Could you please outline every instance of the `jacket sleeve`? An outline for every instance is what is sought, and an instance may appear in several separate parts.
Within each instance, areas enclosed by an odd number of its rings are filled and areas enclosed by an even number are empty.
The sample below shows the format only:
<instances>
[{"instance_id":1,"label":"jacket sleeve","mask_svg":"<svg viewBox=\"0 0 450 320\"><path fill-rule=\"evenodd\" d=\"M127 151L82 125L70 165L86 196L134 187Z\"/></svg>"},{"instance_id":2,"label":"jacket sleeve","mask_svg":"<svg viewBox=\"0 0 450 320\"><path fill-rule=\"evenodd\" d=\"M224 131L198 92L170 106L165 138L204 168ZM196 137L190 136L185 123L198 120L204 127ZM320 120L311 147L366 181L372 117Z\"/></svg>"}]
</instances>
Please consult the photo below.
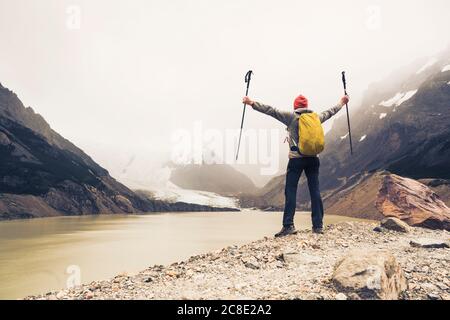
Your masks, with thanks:
<instances>
[{"instance_id":1,"label":"jacket sleeve","mask_svg":"<svg viewBox=\"0 0 450 320\"><path fill-rule=\"evenodd\" d=\"M335 106L325 111L320 114L320 119L321 123L325 122L326 121L336 114L341 110L342 106L338 105Z\"/></svg>"},{"instance_id":2,"label":"jacket sleeve","mask_svg":"<svg viewBox=\"0 0 450 320\"><path fill-rule=\"evenodd\" d=\"M281 111L268 105L263 104L255 101L252 107L255 110L270 116L276 119L281 122L287 126L292 122L294 116L291 112Z\"/></svg>"}]
</instances>

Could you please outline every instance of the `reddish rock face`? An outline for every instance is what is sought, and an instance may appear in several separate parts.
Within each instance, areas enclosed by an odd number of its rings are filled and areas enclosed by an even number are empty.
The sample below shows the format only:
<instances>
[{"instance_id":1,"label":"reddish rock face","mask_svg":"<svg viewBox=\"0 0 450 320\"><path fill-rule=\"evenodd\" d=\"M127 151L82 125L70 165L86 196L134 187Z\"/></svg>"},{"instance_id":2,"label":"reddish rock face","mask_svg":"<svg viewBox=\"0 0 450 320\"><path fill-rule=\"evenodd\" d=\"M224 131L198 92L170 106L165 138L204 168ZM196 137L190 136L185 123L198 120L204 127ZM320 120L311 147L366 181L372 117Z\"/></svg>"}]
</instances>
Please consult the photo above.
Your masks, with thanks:
<instances>
[{"instance_id":1,"label":"reddish rock face","mask_svg":"<svg viewBox=\"0 0 450 320\"><path fill-rule=\"evenodd\" d=\"M443 229L450 230L450 208L429 188L423 184L412 179L402 177L392 174L383 177L382 183L376 201L376 207L380 213L387 217L395 217L401 219L410 225L430 228L435 229Z\"/></svg>"}]
</instances>

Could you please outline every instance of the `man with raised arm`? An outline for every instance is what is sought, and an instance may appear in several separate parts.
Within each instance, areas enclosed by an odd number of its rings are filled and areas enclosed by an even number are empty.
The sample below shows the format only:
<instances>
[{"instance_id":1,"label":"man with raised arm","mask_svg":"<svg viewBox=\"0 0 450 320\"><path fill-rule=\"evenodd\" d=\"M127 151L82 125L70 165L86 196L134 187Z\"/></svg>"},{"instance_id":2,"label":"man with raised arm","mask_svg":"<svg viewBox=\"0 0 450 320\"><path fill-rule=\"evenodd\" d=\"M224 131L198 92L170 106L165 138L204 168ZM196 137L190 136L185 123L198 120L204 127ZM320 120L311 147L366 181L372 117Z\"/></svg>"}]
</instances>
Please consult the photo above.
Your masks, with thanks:
<instances>
[{"instance_id":1,"label":"man with raised arm","mask_svg":"<svg viewBox=\"0 0 450 320\"><path fill-rule=\"evenodd\" d=\"M308 107L308 100L302 94L295 99L293 106L294 112L282 111L267 105L254 101L248 97L243 97L243 103L249 105L255 110L273 117L287 126L289 145L289 160L287 168L285 188L285 205L283 219L283 227L274 237L280 237L297 233L294 224L294 218L296 207L296 199L298 182L303 171L305 171L306 176L311 199L313 233L323 234L323 217L324 213L319 184L319 172L320 162L317 155L306 155L301 153L299 147L299 141L302 134L299 129L299 120L302 114L314 113ZM338 104L328 110L321 113L317 116L321 123L325 122L340 111L341 109L349 100L349 96L345 96L340 99Z\"/></svg>"}]
</instances>

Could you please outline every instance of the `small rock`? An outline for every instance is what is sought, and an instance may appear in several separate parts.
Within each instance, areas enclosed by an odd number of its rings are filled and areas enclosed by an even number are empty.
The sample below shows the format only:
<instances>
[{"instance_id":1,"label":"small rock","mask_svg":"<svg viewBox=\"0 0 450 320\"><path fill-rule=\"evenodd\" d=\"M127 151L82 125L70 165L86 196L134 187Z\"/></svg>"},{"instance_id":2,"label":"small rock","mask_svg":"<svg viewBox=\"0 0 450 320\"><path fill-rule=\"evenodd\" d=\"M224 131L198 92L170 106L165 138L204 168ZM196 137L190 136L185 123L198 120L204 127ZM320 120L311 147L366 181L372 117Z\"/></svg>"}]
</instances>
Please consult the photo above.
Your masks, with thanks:
<instances>
[{"instance_id":1,"label":"small rock","mask_svg":"<svg viewBox=\"0 0 450 320\"><path fill-rule=\"evenodd\" d=\"M448 290L449 288L446 284L442 283L438 283L436 284L438 288L439 286L439 289L444 290Z\"/></svg>"},{"instance_id":2,"label":"small rock","mask_svg":"<svg viewBox=\"0 0 450 320\"><path fill-rule=\"evenodd\" d=\"M373 231L377 232L381 232L384 230L379 226L378 226L374 228Z\"/></svg>"},{"instance_id":3,"label":"small rock","mask_svg":"<svg viewBox=\"0 0 450 320\"><path fill-rule=\"evenodd\" d=\"M412 247L429 248L450 248L450 244L447 242L443 240L434 239L428 238L418 238L420 239L412 240L411 239L410 244Z\"/></svg>"},{"instance_id":4,"label":"small rock","mask_svg":"<svg viewBox=\"0 0 450 320\"><path fill-rule=\"evenodd\" d=\"M260 269L260 266L258 262L255 257L246 257L248 258L243 258L241 259L245 266L248 268L258 270L256 269Z\"/></svg>"},{"instance_id":5,"label":"small rock","mask_svg":"<svg viewBox=\"0 0 450 320\"><path fill-rule=\"evenodd\" d=\"M93 283L92 288L93 290L97 290L101 288L101 284L99 283Z\"/></svg>"},{"instance_id":6,"label":"small rock","mask_svg":"<svg viewBox=\"0 0 450 320\"><path fill-rule=\"evenodd\" d=\"M428 273L430 269L429 266L424 266L421 270L422 272L427 273Z\"/></svg>"},{"instance_id":7,"label":"small rock","mask_svg":"<svg viewBox=\"0 0 450 320\"><path fill-rule=\"evenodd\" d=\"M166 271L166 275L170 276L171 277L178 277L179 275L179 273L175 271L171 270L167 270L169 271Z\"/></svg>"},{"instance_id":8,"label":"small rock","mask_svg":"<svg viewBox=\"0 0 450 320\"><path fill-rule=\"evenodd\" d=\"M316 264L322 261L322 258L304 253L288 252L286 252L282 254L282 261L289 264L299 265L312 264Z\"/></svg>"},{"instance_id":9,"label":"small rock","mask_svg":"<svg viewBox=\"0 0 450 320\"><path fill-rule=\"evenodd\" d=\"M442 299L440 295L435 293L428 293L427 296L430 300L440 300Z\"/></svg>"},{"instance_id":10,"label":"small rock","mask_svg":"<svg viewBox=\"0 0 450 320\"><path fill-rule=\"evenodd\" d=\"M190 269L186 271L186 276L190 277L194 275L196 273L191 269Z\"/></svg>"},{"instance_id":11,"label":"small rock","mask_svg":"<svg viewBox=\"0 0 450 320\"><path fill-rule=\"evenodd\" d=\"M380 227L382 227L386 229L395 231L400 232L407 233L411 230L408 224L397 218L392 217L388 217L388 218L383 219L380 224Z\"/></svg>"},{"instance_id":12,"label":"small rock","mask_svg":"<svg viewBox=\"0 0 450 320\"><path fill-rule=\"evenodd\" d=\"M408 284L409 290L413 290L417 288L417 285L414 283L410 283Z\"/></svg>"},{"instance_id":13,"label":"small rock","mask_svg":"<svg viewBox=\"0 0 450 320\"><path fill-rule=\"evenodd\" d=\"M430 283L422 283L421 286L422 289L426 291L430 291L431 292L436 290L437 288L434 284Z\"/></svg>"},{"instance_id":14,"label":"small rock","mask_svg":"<svg viewBox=\"0 0 450 320\"><path fill-rule=\"evenodd\" d=\"M88 299L89 300L93 298L94 296L94 294L93 293L89 291L90 292L85 293L84 298L84 299Z\"/></svg>"},{"instance_id":15,"label":"small rock","mask_svg":"<svg viewBox=\"0 0 450 320\"><path fill-rule=\"evenodd\" d=\"M347 300L347 296L343 293L339 293L335 295L335 300Z\"/></svg>"}]
</instances>

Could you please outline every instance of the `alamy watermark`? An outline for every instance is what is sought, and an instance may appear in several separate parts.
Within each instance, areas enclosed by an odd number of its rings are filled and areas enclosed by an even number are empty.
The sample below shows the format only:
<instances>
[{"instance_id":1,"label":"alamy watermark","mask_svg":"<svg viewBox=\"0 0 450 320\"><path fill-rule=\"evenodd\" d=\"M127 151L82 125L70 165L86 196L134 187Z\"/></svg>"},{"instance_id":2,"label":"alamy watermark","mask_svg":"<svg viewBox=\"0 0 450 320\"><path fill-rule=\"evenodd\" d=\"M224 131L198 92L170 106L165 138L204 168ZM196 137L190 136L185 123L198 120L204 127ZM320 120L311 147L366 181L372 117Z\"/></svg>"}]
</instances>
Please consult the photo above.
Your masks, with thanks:
<instances>
[{"instance_id":1,"label":"alamy watermark","mask_svg":"<svg viewBox=\"0 0 450 320\"><path fill-rule=\"evenodd\" d=\"M81 29L82 15L82 11L80 6L78 5L71 5L66 8L66 16L67 14L66 21L66 28L70 30L77 30Z\"/></svg>"},{"instance_id":2,"label":"alamy watermark","mask_svg":"<svg viewBox=\"0 0 450 320\"><path fill-rule=\"evenodd\" d=\"M241 145L238 159L236 162L236 153L239 136L239 130L233 129L220 130L214 129L204 129L201 121L195 121L191 130L185 129L178 129L172 134L171 141L172 150L171 153L171 161L176 164L240 164L261 165L261 175L272 175L277 173L279 169L279 152L280 144L283 138L281 130L275 129L247 129L242 132Z\"/></svg>"},{"instance_id":3,"label":"alamy watermark","mask_svg":"<svg viewBox=\"0 0 450 320\"><path fill-rule=\"evenodd\" d=\"M81 285L81 268L77 265L69 265L66 269L66 273L68 276L66 280L66 288L70 289L75 287Z\"/></svg>"},{"instance_id":4,"label":"alamy watermark","mask_svg":"<svg viewBox=\"0 0 450 320\"><path fill-rule=\"evenodd\" d=\"M381 29L382 25L382 14L381 7L378 5L371 5L366 8L366 13L367 17L365 22L366 28L372 31L375 31Z\"/></svg>"}]
</instances>

